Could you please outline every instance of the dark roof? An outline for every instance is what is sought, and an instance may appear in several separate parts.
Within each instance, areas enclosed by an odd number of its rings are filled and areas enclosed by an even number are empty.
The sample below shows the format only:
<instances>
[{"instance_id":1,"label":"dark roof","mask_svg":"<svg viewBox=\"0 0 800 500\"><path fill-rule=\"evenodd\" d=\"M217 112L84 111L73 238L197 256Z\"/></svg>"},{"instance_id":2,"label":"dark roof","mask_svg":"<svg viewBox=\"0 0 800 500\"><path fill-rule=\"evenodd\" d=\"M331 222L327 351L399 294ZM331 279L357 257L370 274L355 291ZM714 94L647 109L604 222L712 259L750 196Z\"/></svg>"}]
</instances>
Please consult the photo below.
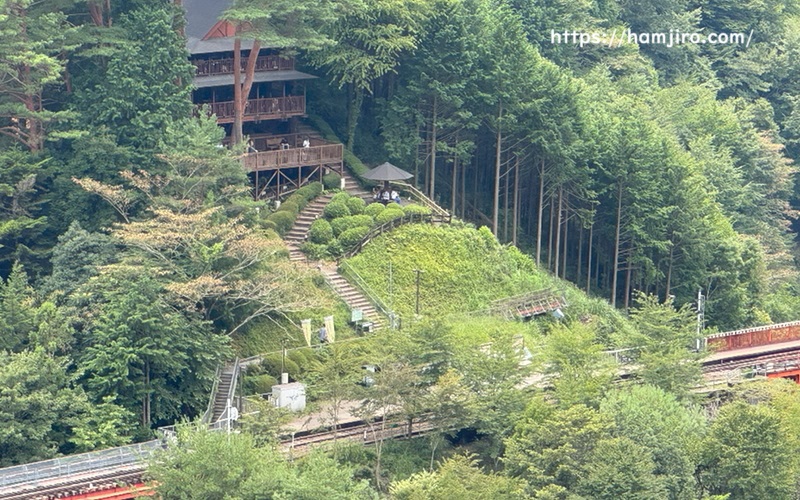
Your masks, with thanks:
<instances>
[{"instance_id":1,"label":"dark roof","mask_svg":"<svg viewBox=\"0 0 800 500\"><path fill-rule=\"evenodd\" d=\"M201 40L197 38L187 37L187 48L192 55L225 52L233 52L234 48L234 38L230 37L224 38L214 38L207 40ZM242 40L242 50L248 50L252 47L253 41L251 40Z\"/></svg>"},{"instance_id":2,"label":"dark roof","mask_svg":"<svg viewBox=\"0 0 800 500\"><path fill-rule=\"evenodd\" d=\"M286 81L312 79L317 77L309 74L294 70L286 70L282 71L268 71L256 72L254 76L254 82ZM194 87L201 88L221 86L229 86L233 85L233 75L216 75L212 76L194 77Z\"/></svg>"},{"instance_id":3,"label":"dark roof","mask_svg":"<svg viewBox=\"0 0 800 500\"><path fill-rule=\"evenodd\" d=\"M201 40L218 21L223 12L230 6L230 0L183 0L182 4L186 11L186 35L189 40L194 39Z\"/></svg>"}]
</instances>

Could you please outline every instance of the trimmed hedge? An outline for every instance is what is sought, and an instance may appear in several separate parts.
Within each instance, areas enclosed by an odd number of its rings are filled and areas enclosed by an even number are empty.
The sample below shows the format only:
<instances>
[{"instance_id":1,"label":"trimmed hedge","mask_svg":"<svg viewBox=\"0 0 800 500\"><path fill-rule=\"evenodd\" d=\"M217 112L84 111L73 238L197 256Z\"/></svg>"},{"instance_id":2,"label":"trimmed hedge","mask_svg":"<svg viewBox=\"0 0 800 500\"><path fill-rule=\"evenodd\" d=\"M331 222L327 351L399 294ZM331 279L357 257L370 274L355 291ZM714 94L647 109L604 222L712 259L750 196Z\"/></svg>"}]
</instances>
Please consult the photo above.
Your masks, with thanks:
<instances>
[{"instance_id":1,"label":"trimmed hedge","mask_svg":"<svg viewBox=\"0 0 800 500\"><path fill-rule=\"evenodd\" d=\"M383 224L392 220L403 217L405 214L401 208L397 204L396 208L392 206L388 207L377 216L375 218L376 224Z\"/></svg>"},{"instance_id":2,"label":"trimmed hedge","mask_svg":"<svg viewBox=\"0 0 800 500\"><path fill-rule=\"evenodd\" d=\"M332 202L345 202L345 204L350 197L350 195L346 192L341 191L337 193L332 196L331 201Z\"/></svg>"},{"instance_id":3,"label":"trimmed hedge","mask_svg":"<svg viewBox=\"0 0 800 500\"><path fill-rule=\"evenodd\" d=\"M275 230L282 236L289 232L295 221L296 215L288 211L277 211L270 215L267 220L275 224Z\"/></svg>"},{"instance_id":4,"label":"trimmed hedge","mask_svg":"<svg viewBox=\"0 0 800 500\"><path fill-rule=\"evenodd\" d=\"M287 198L275 212L269 215L266 219L265 226L275 230L280 236L284 236L292 227L297 216L302 209L313 199L322 193L322 184L318 182L314 182L300 188Z\"/></svg>"},{"instance_id":5,"label":"trimmed hedge","mask_svg":"<svg viewBox=\"0 0 800 500\"><path fill-rule=\"evenodd\" d=\"M338 240L343 249L349 249L365 237L371 229L369 226L360 226L354 228L348 229L339 236Z\"/></svg>"},{"instance_id":6,"label":"trimmed hedge","mask_svg":"<svg viewBox=\"0 0 800 500\"><path fill-rule=\"evenodd\" d=\"M361 226L372 226L374 222L373 218L368 215L354 215L351 216L339 218L332 220L330 224L333 230L333 234L338 237L347 230Z\"/></svg>"},{"instance_id":7,"label":"trimmed hedge","mask_svg":"<svg viewBox=\"0 0 800 500\"><path fill-rule=\"evenodd\" d=\"M356 197L350 197L346 202L347 205L352 215L358 215L363 213L366 207L366 203L362 198Z\"/></svg>"},{"instance_id":8,"label":"trimmed hedge","mask_svg":"<svg viewBox=\"0 0 800 500\"><path fill-rule=\"evenodd\" d=\"M427 207L421 205L415 204L410 204L403 207L402 208L406 215L428 215L432 213L431 209Z\"/></svg>"},{"instance_id":9,"label":"trimmed hedge","mask_svg":"<svg viewBox=\"0 0 800 500\"><path fill-rule=\"evenodd\" d=\"M316 219L311 225L309 231L309 239L312 243L321 244L328 244L334 237L334 231L332 228L331 223L324 219Z\"/></svg>"},{"instance_id":10,"label":"trimmed hedge","mask_svg":"<svg viewBox=\"0 0 800 500\"><path fill-rule=\"evenodd\" d=\"M385 210L385 206L381 203L376 202L368 205L364 208L364 213L373 217L374 218L376 217Z\"/></svg>"},{"instance_id":11,"label":"trimmed hedge","mask_svg":"<svg viewBox=\"0 0 800 500\"><path fill-rule=\"evenodd\" d=\"M327 205L325 207L323 212L325 217L329 219L333 219L337 218L344 217L351 215L349 208L344 200L333 200Z\"/></svg>"},{"instance_id":12,"label":"trimmed hedge","mask_svg":"<svg viewBox=\"0 0 800 500\"><path fill-rule=\"evenodd\" d=\"M330 245L307 242L301 245L300 248L307 256L310 260L320 260L325 258L328 256L329 246Z\"/></svg>"},{"instance_id":13,"label":"trimmed hedge","mask_svg":"<svg viewBox=\"0 0 800 500\"><path fill-rule=\"evenodd\" d=\"M323 176L323 184L325 189L328 190L339 189L341 186L341 176L335 172L331 172Z\"/></svg>"}]
</instances>

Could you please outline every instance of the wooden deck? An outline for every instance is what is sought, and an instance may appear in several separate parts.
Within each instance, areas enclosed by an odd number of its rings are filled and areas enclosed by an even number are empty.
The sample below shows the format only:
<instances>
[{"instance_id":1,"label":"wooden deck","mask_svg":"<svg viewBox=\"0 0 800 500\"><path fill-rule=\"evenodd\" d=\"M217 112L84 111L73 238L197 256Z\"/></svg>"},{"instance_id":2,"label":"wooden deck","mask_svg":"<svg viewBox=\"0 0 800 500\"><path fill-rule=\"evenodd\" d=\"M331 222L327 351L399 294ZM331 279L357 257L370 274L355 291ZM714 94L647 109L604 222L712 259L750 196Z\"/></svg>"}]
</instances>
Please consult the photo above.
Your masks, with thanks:
<instances>
[{"instance_id":1,"label":"wooden deck","mask_svg":"<svg viewBox=\"0 0 800 500\"><path fill-rule=\"evenodd\" d=\"M305 115L306 109L305 96L292 96L254 99L250 99L247 103L243 118L244 121L254 121L280 119L284 119L293 116L300 116ZM209 103L212 111L217 117L218 124L231 123L234 121L234 101L221 102Z\"/></svg>"},{"instance_id":2,"label":"wooden deck","mask_svg":"<svg viewBox=\"0 0 800 500\"><path fill-rule=\"evenodd\" d=\"M253 153L243 156L242 163L246 170L252 172L297 167L332 165L340 165L343 160L343 144L326 144L313 146L306 148L294 148Z\"/></svg>"},{"instance_id":3,"label":"wooden deck","mask_svg":"<svg viewBox=\"0 0 800 500\"><path fill-rule=\"evenodd\" d=\"M222 59L194 60L192 62L196 69L196 76L208 76L233 74L234 65L233 58ZM285 58L275 55L267 55L257 57L255 68L255 72L274 71L280 71L295 70L295 65L294 58ZM245 71L248 58L243 57L241 61L242 71Z\"/></svg>"}]
</instances>

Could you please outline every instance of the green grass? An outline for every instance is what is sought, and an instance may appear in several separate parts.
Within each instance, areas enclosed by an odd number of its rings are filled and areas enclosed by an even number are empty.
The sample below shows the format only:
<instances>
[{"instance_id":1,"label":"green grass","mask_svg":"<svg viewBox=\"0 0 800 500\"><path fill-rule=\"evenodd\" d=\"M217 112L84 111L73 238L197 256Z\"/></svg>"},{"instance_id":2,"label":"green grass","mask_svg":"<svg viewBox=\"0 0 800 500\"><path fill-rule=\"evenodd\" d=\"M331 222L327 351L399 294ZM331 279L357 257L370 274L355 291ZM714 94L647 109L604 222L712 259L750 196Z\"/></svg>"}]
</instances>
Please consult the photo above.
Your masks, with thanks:
<instances>
[{"instance_id":1,"label":"green grass","mask_svg":"<svg viewBox=\"0 0 800 500\"><path fill-rule=\"evenodd\" d=\"M420 313L427 317L444 317L458 330L489 338L492 331L501 328L505 330L512 329L527 337L535 335L553 320L549 317L537 319L534 324L520 325L503 319L464 317L463 313L485 309L495 300L550 287L564 294L569 305L564 310L568 321L593 322L597 327L598 336L605 344L611 346L611 334L631 327L626 317L603 300L589 297L572 284L561 280L538 268L530 257L514 247L501 245L487 228L475 229L458 224L437 226L409 223L373 240L359 255L348 260L349 264L362 276L372 290L391 308L408 320L414 315L416 299L416 269L421 270L419 291ZM389 291L390 262L391 266L391 295Z\"/></svg>"}]
</instances>

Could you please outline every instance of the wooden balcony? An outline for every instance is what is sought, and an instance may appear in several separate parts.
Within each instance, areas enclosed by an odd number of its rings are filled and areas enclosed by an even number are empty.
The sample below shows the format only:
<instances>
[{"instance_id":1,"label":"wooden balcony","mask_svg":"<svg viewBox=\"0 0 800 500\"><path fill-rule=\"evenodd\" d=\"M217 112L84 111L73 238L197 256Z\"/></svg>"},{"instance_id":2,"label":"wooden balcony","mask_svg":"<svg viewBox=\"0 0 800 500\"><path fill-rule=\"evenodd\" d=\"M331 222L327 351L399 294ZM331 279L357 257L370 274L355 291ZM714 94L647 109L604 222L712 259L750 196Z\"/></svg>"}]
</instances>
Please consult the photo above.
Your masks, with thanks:
<instances>
[{"instance_id":1,"label":"wooden balcony","mask_svg":"<svg viewBox=\"0 0 800 500\"><path fill-rule=\"evenodd\" d=\"M196 76L201 77L205 76L224 75L233 74L234 63L232 58L226 59L198 60L192 61L196 69ZM295 70L295 65L294 58L285 58L275 55L267 55L257 57L255 68L255 72ZM242 58L241 63L242 71L246 71L247 58Z\"/></svg>"},{"instance_id":2,"label":"wooden balcony","mask_svg":"<svg viewBox=\"0 0 800 500\"><path fill-rule=\"evenodd\" d=\"M284 119L293 116L302 116L306 113L305 96L287 96L285 97L251 99L247 102L244 113L243 121L254 121L280 119ZM212 113L216 114L218 123L232 123L234 120L234 101L221 102L210 103Z\"/></svg>"},{"instance_id":3,"label":"wooden balcony","mask_svg":"<svg viewBox=\"0 0 800 500\"><path fill-rule=\"evenodd\" d=\"M341 165L343 158L343 144L327 143L329 144L313 145L307 148L296 148L273 150L247 154L242 157L242 163L247 171L253 171L276 170L285 168L330 165Z\"/></svg>"}]
</instances>

